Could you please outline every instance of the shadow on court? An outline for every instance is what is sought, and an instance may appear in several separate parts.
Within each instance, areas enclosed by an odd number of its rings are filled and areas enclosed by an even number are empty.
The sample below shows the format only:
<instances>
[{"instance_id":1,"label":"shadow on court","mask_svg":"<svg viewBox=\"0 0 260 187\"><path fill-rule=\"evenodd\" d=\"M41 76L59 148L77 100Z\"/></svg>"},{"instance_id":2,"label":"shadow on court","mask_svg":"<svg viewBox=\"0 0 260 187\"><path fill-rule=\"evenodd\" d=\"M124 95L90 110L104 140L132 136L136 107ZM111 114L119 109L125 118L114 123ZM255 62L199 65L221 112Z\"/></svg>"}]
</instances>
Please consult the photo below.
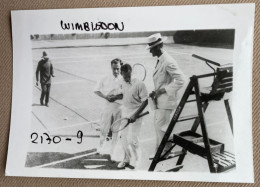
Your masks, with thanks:
<instances>
[{"instance_id":1,"label":"shadow on court","mask_svg":"<svg viewBox=\"0 0 260 187\"><path fill-rule=\"evenodd\" d=\"M70 169L95 169L116 170L120 170L117 168L118 162L112 161L111 160L110 155L107 154L103 155L97 153L95 149L91 149L93 150L90 150L74 154L70 154L59 152L28 152L25 167L34 167L49 168ZM134 167L132 166L128 166L127 169L134 169Z\"/></svg>"},{"instance_id":2,"label":"shadow on court","mask_svg":"<svg viewBox=\"0 0 260 187\"><path fill-rule=\"evenodd\" d=\"M37 103L33 103L32 106L45 106Z\"/></svg>"}]
</instances>

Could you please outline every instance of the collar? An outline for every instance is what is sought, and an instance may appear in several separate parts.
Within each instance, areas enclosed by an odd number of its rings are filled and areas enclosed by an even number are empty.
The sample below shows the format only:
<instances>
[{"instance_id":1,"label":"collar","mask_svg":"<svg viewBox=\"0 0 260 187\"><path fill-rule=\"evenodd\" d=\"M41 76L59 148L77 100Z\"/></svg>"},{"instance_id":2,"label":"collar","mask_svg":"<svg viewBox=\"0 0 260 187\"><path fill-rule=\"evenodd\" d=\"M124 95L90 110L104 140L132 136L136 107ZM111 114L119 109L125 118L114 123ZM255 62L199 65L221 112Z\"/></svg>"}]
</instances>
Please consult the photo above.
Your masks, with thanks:
<instances>
[{"instance_id":1,"label":"collar","mask_svg":"<svg viewBox=\"0 0 260 187\"><path fill-rule=\"evenodd\" d=\"M134 82L135 83L136 82L136 78L132 78L131 77L130 82L126 82L124 81L126 84L132 86Z\"/></svg>"},{"instance_id":2,"label":"collar","mask_svg":"<svg viewBox=\"0 0 260 187\"><path fill-rule=\"evenodd\" d=\"M168 53L166 51L162 50L162 53L160 57L158 57L159 62L162 62L165 57L165 55Z\"/></svg>"},{"instance_id":3,"label":"collar","mask_svg":"<svg viewBox=\"0 0 260 187\"><path fill-rule=\"evenodd\" d=\"M158 57L158 62L154 70L153 75L154 76L157 72L161 65L164 59L166 54L167 54L166 51L162 50L162 53L160 57Z\"/></svg>"},{"instance_id":4,"label":"collar","mask_svg":"<svg viewBox=\"0 0 260 187\"><path fill-rule=\"evenodd\" d=\"M113 80L120 80L120 76L119 74L116 78L113 74L110 74L109 77Z\"/></svg>"}]
</instances>

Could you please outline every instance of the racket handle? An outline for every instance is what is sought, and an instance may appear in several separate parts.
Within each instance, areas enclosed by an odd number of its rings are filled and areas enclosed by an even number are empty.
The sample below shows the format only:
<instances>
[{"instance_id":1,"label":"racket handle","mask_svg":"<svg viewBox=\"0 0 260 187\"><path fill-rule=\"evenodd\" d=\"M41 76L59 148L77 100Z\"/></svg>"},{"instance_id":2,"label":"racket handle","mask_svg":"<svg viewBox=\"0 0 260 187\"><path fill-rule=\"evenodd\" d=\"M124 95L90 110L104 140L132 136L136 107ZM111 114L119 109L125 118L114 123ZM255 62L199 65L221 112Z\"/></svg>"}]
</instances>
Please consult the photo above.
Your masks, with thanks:
<instances>
[{"instance_id":1,"label":"racket handle","mask_svg":"<svg viewBox=\"0 0 260 187\"><path fill-rule=\"evenodd\" d=\"M137 118L139 118L149 114L149 111L147 111L137 116Z\"/></svg>"},{"instance_id":2,"label":"racket handle","mask_svg":"<svg viewBox=\"0 0 260 187\"><path fill-rule=\"evenodd\" d=\"M150 95L148 96L153 98L155 94L155 91L153 91L149 94Z\"/></svg>"}]
</instances>

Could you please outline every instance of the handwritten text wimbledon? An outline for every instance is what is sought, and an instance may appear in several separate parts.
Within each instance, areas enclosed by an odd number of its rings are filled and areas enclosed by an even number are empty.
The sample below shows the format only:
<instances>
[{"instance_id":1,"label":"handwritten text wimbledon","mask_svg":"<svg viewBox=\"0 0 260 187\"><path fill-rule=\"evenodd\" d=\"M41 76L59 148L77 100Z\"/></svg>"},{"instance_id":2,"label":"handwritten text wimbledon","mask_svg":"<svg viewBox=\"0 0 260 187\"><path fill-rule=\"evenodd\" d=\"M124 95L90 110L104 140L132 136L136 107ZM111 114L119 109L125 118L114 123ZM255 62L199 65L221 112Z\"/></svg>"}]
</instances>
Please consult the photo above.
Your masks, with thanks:
<instances>
[{"instance_id":1,"label":"handwritten text wimbledon","mask_svg":"<svg viewBox=\"0 0 260 187\"><path fill-rule=\"evenodd\" d=\"M91 22L85 22L81 24L82 23L66 23L61 20L60 23L62 29L65 30L81 30L88 31L105 30L116 30L123 31L124 29L124 24L122 21L121 24L115 23L109 23L99 22L95 23Z\"/></svg>"}]
</instances>

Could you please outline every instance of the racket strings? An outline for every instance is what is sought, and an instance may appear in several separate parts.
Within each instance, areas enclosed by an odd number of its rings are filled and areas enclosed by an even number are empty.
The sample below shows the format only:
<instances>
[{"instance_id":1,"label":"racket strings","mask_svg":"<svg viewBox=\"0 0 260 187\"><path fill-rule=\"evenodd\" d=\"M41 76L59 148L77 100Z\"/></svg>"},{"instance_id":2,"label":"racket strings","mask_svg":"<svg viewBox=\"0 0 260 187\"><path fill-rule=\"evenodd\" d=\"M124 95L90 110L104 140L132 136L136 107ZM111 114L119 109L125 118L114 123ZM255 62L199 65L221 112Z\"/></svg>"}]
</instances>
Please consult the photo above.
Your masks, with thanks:
<instances>
[{"instance_id":1,"label":"racket strings","mask_svg":"<svg viewBox=\"0 0 260 187\"><path fill-rule=\"evenodd\" d=\"M112 132L117 132L124 129L127 125L128 125L129 121L127 118L123 118L123 119L118 120L113 123L111 127Z\"/></svg>"},{"instance_id":2,"label":"racket strings","mask_svg":"<svg viewBox=\"0 0 260 187\"><path fill-rule=\"evenodd\" d=\"M144 66L141 64L137 63L133 65L133 77L142 81L144 81L146 77L146 70Z\"/></svg>"}]
</instances>

